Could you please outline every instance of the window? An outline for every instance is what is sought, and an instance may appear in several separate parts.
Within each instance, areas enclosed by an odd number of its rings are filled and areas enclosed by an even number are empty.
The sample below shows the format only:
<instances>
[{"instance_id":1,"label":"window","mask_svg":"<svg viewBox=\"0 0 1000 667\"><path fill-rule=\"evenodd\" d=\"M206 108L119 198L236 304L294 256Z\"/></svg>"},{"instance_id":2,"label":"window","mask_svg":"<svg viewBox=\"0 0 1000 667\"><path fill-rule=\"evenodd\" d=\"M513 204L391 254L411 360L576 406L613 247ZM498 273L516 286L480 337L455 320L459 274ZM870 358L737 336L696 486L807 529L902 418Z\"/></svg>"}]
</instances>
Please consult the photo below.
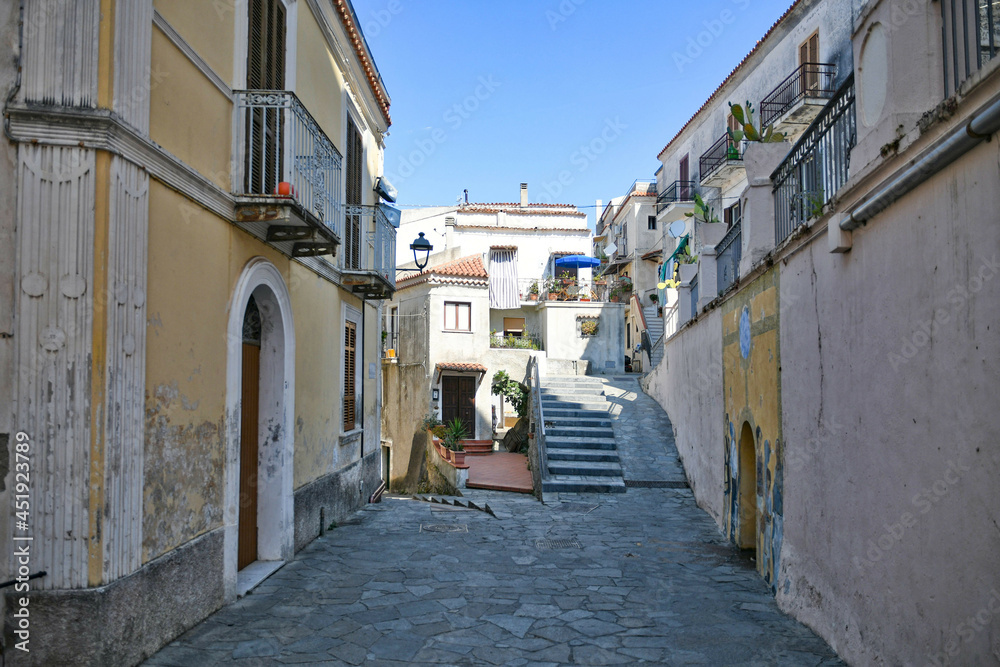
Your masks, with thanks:
<instances>
[{"instance_id":1,"label":"window","mask_svg":"<svg viewBox=\"0 0 1000 667\"><path fill-rule=\"evenodd\" d=\"M800 45L799 50L799 62L800 66L819 63L819 36L818 31L810 36L807 40ZM806 68L803 73L803 82L805 91L810 91L818 87L819 81L818 74L814 68Z\"/></svg>"},{"instance_id":2,"label":"window","mask_svg":"<svg viewBox=\"0 0 1000 667\"><path fill-rule=\"evenodd\" d=\"M467 332L471 331L471 304L458 302L444 302L444 330L449 331L462 331Z\"/></svg>"},{"instance_id":3,"label":"window","mask_svg":"<svg viewBox=\"0 0 1000 667\"><path fill-rule=\"evenodd\" d=\"M509 317L503 317L504 336L522 337L525 327L525 318Z\"/></svg>"},{"instance_id":4,"label":"window","mask_svg":"<svg viewBox=\"0 0 1000 667\"><path fill-rule=\"evenodd\" d=\"M738 201L737 203L724 209L724 221L727 225L727 229L741 222L741 205Z\"/></svg>"},{"instance_id":5,"label":"window","mask_svg":"<svg viewBox=\"0 0 1000 667\"><path fill-rule=\"evenodd\" d=\"M679 201L689 201L692 195L688 182L690 181L689 164L689 157L686 153L679 161L679 179L682 183L679 195Z\"/></svg>"},{"instance_id":6,"label":"window","mask_svg":"<svg viewBox=\"0 0 1000 667\"><path fill-rule=\"evenodd\" d=\"M356 354L357 342L357 323L350 321L345 321L344 359L344 384L343 427L344 433L356 429L356 372L357 358Z\"/></svg>"},{"instance_id":7,"label":"window","mask_svg":"<svg viewBox=\"0 0 1000 667\"><path fill-rule=\"evenodd\" d=\"M656 215L651 215L647 217L648 229L651 230L656 230Z\"/></svg>"},{"instance_id":8,"label":"window","mask_svg":"<svg viewBox=\"0 0 1000 667\"><path fill-rule=\"evenodd\" d=\"M285 10L281 0L251 0L248 4L248 33L246 87L250 90L284 90L285 50ZM278 150L263 150L263 159L258 156L255 160L253 151L248 150L245 155L244 192L267 193L273 192L284 171L283 151ZM284 131L282 118L279 114L269 113L263 108L251 109L246 128L245 145L260 147L279 145Z\"/></svg>"},{"instance_id":9,"label":"window","mask_svg":"<svg viewBox=\"0 0 1000 667\"><path fill-rule=\"evenodd\" d=\"M346 185L345 202L348 207L363 205L363 189L362 185L363 171L363 155L364 151L361 135L353 120L348 115L346 154ZM344 247L343 251L344 255L345 269L361 269L362 221L361 215L349 213L346 217Z\"/></svg>"}]
</instances>

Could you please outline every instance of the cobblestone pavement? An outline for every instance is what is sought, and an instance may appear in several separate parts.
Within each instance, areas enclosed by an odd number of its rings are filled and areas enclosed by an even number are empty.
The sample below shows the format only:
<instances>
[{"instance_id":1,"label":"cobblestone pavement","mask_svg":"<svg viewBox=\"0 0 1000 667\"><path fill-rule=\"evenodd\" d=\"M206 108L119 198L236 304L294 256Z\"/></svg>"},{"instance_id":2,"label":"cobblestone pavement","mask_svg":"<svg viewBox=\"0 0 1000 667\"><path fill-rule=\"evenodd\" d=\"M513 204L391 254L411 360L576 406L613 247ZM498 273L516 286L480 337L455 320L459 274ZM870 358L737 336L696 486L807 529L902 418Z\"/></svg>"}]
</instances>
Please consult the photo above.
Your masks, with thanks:
<instances>
[{"instance_id":1,"label":"cobblestone pavement","mask_svg":"<svg viewBox=\"0 0 1000 667\"><path fill-rule=\"evenodd\" d=\"M358 513L353 520L320 537L250 595L216 613L146 662L157 666L303 664L396 665L592 665L645 663L671 665L840 665L833 651L808 629L781 613L764 583L747 559L725 542L712 520L696 506L689 490L680 488L631 488L623 495L563 494L540 503L527 495L497 492L469 492L466 497L493 507L495 514L391 497ZM615 425L626 479L683 480L664 412L630 380L609 380L608 394L620 419Z\"/></svg>"}]
</instances>

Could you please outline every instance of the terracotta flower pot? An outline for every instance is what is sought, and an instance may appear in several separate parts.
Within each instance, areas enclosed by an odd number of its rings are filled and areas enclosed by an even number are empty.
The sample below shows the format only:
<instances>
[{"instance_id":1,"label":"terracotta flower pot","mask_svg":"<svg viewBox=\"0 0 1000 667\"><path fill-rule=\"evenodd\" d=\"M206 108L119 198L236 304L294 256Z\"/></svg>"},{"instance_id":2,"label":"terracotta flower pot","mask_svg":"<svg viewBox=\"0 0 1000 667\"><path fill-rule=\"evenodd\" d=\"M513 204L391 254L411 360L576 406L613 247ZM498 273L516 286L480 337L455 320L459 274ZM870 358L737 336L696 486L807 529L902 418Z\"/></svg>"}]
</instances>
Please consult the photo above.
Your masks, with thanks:
<instances>
[{"instance_id":1,"label":"terracotta flower pot","mask_svg":"<svg viewBox=\"0 0 1000 667\"><path fill-rule=\"evenodd\" d=\"M294 189L291 183L287 182L279 182L276 189L276 193L280 196L292 196L294 192Z\"/></svg>"},{"instance_id":2,"label":"terracotta flower pot","mask_svg":"<svg viewBox=\"0 0 1000 667\"><path fill-rule=\"evenodd\" d=\"M457 465L465 465L465 459L466 453L463 451L452 451L453 462Z\"/></svg>"}]
</instances>

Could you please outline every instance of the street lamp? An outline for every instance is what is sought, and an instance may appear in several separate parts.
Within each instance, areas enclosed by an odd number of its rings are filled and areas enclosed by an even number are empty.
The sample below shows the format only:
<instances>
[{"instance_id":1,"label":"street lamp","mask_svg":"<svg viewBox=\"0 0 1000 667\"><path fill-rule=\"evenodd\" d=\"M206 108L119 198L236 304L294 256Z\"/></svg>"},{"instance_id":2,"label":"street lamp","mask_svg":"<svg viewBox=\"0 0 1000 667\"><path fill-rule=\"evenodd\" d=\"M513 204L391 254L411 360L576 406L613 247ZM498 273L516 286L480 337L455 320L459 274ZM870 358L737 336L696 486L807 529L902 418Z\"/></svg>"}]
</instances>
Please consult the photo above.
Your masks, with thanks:
<instances>
[{"instance_id":1,"label":"street lamp","mask_svg":"<svg viewBox=\"0 0 1000 667\"><path fill-rule=\"evenodd\" d=\"M429 255L433 248L432 244L425 237L424 233L420 232L418 238L411 243L410 248L413 252L417 270L422 270L427 264L429 259Z\"/></svg>"}]
</instances>

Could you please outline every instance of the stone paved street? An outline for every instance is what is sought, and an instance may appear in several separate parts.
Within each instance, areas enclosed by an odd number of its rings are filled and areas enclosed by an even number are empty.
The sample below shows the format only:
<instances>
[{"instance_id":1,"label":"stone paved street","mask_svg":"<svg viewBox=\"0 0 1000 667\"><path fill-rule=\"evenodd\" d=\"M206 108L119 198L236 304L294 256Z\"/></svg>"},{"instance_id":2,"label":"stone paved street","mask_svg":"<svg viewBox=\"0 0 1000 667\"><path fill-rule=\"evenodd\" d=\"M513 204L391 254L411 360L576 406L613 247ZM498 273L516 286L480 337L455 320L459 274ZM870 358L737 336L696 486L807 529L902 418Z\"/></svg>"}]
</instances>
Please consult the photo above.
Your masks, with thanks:
<instances>
[{"instance_id":1,"label":"stone paved street","mask_svg":"<svg viewBox=\"0 0 1000 667\"><path fill-rule=\"evenodd\" d=\"M749 560L725 542L712 520L696 506L689 490L681 488L631 488L621 495L563 494L540 504L530 495L496 492L470 492L466 498L490 506L497 515L403 498L388 498L313 542L290 563L249 595L192 629L145 664L161 666L232 664L512 665L695 664L718 665L842 665L830 648L810 630L782 614ZM609 380L608 388L626 480L683 480L665 414L630 380Z\"/></svg>"}]
</instances>

